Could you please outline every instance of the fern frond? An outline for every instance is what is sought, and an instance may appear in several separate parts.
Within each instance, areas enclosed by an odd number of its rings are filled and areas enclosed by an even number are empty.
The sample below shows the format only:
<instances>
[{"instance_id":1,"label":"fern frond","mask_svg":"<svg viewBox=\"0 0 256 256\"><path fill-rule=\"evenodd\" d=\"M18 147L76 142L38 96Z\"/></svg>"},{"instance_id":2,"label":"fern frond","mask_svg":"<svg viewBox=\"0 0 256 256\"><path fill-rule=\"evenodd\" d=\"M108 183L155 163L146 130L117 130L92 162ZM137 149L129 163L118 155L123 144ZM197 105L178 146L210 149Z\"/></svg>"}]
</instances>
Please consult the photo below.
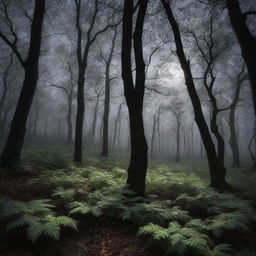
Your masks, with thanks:
<instances>
[{"instance_id":1,"label":"fern frond","mask_svg":"<svg viewBox=\"0 0 256 256\"><path fill-rule=\"evenodd\" d=\"M73 200L76 193L75 189L69 188L71 189L65 189L62 187L58 187L57 189L53 190L53 194L51 195L56 196L58 196L63 199L64 202L68 202Z\"/></svg>"},{"instance_id":2,"label":"fern frond","mask_svg":"<svg viewBox=\"0 0 256 256\"><path fill-rule=\"evenodd\" d=\"M231 245L227 244L220 244L216 246L211 250L210 255L211 256L230 256L232 252L232 248Z\"/></svg>"}]
</instances>

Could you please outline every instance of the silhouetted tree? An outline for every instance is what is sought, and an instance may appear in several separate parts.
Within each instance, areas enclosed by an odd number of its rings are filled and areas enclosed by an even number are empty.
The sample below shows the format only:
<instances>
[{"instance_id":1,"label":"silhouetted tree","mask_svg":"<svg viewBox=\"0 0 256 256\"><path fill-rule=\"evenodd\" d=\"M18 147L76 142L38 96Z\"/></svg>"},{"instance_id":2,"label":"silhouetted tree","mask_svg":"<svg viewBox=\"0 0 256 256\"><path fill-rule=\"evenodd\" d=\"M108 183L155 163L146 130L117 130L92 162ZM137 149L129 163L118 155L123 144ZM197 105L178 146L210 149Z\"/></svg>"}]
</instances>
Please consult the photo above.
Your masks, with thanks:
<instances>
[{"instance_id":1,"label":"silhouetted tree","mask_svg":"<svg viewBox=\"0 0 256 256\"><path fill-rule=\"evenodd\" d=\"M95 27L96 19L99 15L99 0L94 0L94 10L92 14L92 17L87 30L85 44L83 38L85 34L81 25L81 16L82 0L75 0L76 10L76 18L77 40L77 48L76 53L77 51L78 71L78 79L77 102L77 109L76 120L75 135L74 158L74 162L81 163L82 159L82 148L83 134L84 112L85 108L84 97L84 93L85 75L88 64L88 58L91 47L99 35L105 32L111 27L116 26L116 24L114 25L108 24L102 28L93 33Z\"/></svg>"},{"instance_id":2,"label":"silhouetted tree","mask_svg":"<svg viewBox=\"0 0 256 256\"><path fill-rule=\"evenodd\" d=\"M255 70L256 64L256 40L250 31L246 22L248 15L256 15L256 10L243 13L241 11L239 3L239 0L226 0L226 3L230 19L230 21L235 33L242 51L242 55L246 64L250 81L253 99L255 116L256 114L256 74Z\"/></svg>"},{"instance_id":3,"label":"silhouetted tree","mask_svg":"<svg viewBox=\"0 0 256 256\"><path fill-rule=\"evenodd\" d=\"M231 104L230 108L229 119L230 134L229 143L231 148L232 154L232 167L235 168L239 168L241 167L240 156L239 148L237 138L236 128L235 121L235 114L236 110L240 97L241 85L242 85L244 81L248 80L248 74L245 74L244 71L245 65L243 65L241 72L237 75L235 83L235 93L233 101Z\"/></svg>"},{"instance_id":4,"label":"silhouetted tree","mask_svg":"<svg viewBox=\"0 0 256 256\"><path fill-rule=\"evenodd\" d=\"M24 81L14 115L11 123L11 127L9 133L5 147L1 155L0 163L2 167L10 166L14 166L20 163L20 157L26 130L26 124L34 95L37 84L38 76L38 65L40 53L43 20L45 9L45 0L35 0L35 4L31 27L29 51L26 60L24 60L17 47L18 37L16 33L11 20L8 14L8 4L4 4L5 17L12 36L13 40L9 39L1 29L0 32L0 37L12 50L16 56L24 70L25 74Z\"/></svg>"},{"instance_id":5,"label":"silhouetted tree","mask_svg":"<svg viewBox=\"0 0 256 256\"><path fill-rule=\"evenodd\" d=\"M125 96L128 108L130 123L131 153L130 164L128 168L128 174L127 183L132 190L136 192L137 195L143 196L145 189L145 183L148 159L147 152L148 147L145 136L142 112L143 110L143 102L145 87L145 65L143 57L142 35L145 17L148 1L146 0L138 0L138 11L134 34L133 31L134 1L132 0L124 0L123 23L122 50L122 74ZM134 42L134 50L136 71L135 84L133 78L131 60L132 38Z\"/></svg>"},{"instance_id":6,"label":"silhouetted tree","mask_svg":"<svg viewBox=\"0 0 256 256\"><path fill-rule=\"evenodd\" d=\"M225 178L226 170L225 166L219 161L217 153L207 124L203 113L201 103L197 92L195 86L192 74L189 60L187 60L184 50L179 27L178 23L176 21L171 8L169 0L160 0L163 6L167 16L169 22L171 26L173 31L177 54L181 67L183 71L188 93L192 102L193 107L195 116L195 121L198 127L206 150L209 166L211 179L210 186L218 190L225 190L230 188L230 185L227 183Z\"/></svg>"},{"instance_id":7,"label":"silhouetted tree","mask_svg":"<svg viewBox=\"0 0 256 256\"><path fill-rule=\"evenodd\" d=\"M108 56L106 59L102 54L101 56L103 59L105 63L105 94L104 105L103 124L103 136L102 151L101 155L104 156L108 156L109 146L109 122L110 102L110 87L111 81L116 78L114 77L110 77L110 68L115 46L117 34L117 27L115 27L114 32L113 38L112 39L110 51Z\"/></svg>"}]
</instances>

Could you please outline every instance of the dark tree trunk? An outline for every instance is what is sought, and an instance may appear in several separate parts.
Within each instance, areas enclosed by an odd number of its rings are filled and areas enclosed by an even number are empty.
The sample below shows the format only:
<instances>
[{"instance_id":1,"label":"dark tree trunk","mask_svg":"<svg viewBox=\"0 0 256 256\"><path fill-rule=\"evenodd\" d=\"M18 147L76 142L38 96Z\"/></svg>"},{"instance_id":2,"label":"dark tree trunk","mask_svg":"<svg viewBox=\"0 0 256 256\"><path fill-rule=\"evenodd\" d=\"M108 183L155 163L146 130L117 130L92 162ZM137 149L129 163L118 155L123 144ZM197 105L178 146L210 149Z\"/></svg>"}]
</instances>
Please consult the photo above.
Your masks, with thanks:
<instances>
[{"instance_id":1,"label":"dark tree trunk","mask_svg":"<svg viewBox=\"0 0 256 256\"><path fill-rule=\"evenodd\" d=\"M68 103L67 121L68 132L67 133L67 141L68 145L71 145L72 143L72 134L73 130L72 123L72 98L74 98L69 96Z\"/></svg>"},{"instance_id":2,"label":"dark tree trunk","mask_svg":"<svg viewBox=\"0 0 256 256\"><path fill-rule=\"evenodd\" d=\"M6 98L9 87L8 80L8 78L10 74L11 68L13 64L13 52L11 52L10 60L6 68L3 73L3 79L2 77L3 85L3 89L0 101L0 127L3 126L6 125L2 122L3 120L4 105ZM2 130L1 127L0 130L0 131Z\"/></svg>"},{"instance_id":3,"label":"dark tree trunk","mask_svg":"<svg viewBox=\"0 0 256 256\"><path fill-rule=\"evenodd\" d=\"M150 157L153 158L154 156L154 144L156 131L157 119L157 113L154 114L153 123L152 134L151 138L150 153Z\"/></svg>"},{"instance_id":4,"label":"dark tree trunk","mask_svg":"<svg viewBox=\"0 0 256 256\"><path fill-rule=\"evenodd\" d=\"M6 126L7 128L7 123L9 111L7 109L3 109L3 114L1 122L0 131L1 136L6 133L7 129Z\"/></svg>"},{"instance_id":5,"label":"dark tree trunk","mask_svg":"<svg viewBox=\"0 0 256 256\"><path fill-rule=\"evenodd\" d=\"M77 110L76 121L75 134L74 157L74 162L81 163L82 161L82 144L83 138L84 116L84 111L85 107L84 100L84 89L85 75L87 67L87 64L90 48L97 38L100 35L106 31L111 26L108 24L102 29L97 31L94 35L92 35L99 10L99 0L95 0L94 3L95 3L94 10L90 24L86 34L87 37L85 45L83 50L82 44L83 40L83 30L80 23L81 15L81 0L75 0L76 10L76 27L78 35L77 42L77 49L78 73L78 80L77 103Z\"/></svg>"},{"instance_id":6,"label":"dark tree trunk","mask_svg":"<svg viewBox=\"0 0 256 256\"><path fill-rule=\"evenodd\" d=\"M251 139L248 146L249 151L251 156L252 162L252 164L251 171L255 172L256 170L256 158L255 149L253 152L253 141L256 141L256 121L255 123L255 131L251 138Z\"/></svg>"},{"instance_id":7,"label":"dark tree trunk","mask_svg":"<svg viewBox=\"0 0 256 256\"><path fill-rule=\"evenodd\" d=\"M112 147L115 148L116 146L117 139L118 135L117 136L118 132L118 124L120 123L120 119L121 115L122 107L125 103L122 102L119 106L117 115L115 120L114 131L113 139L113 143Z\"/></svg>"},{"instance_id":8,"label":"dark tree trunk","mask_svg":"<svg viewBox=\"0 0 256 256\"><path fill-rule=\"evenodd\" d=\"M82 147L83 133L84 113L85 108L84 97L84 87L85 77L84 79L86 69L82 66L80 67L79 68L78 86L77 97L77 109L76 120L75 135L75 139L74 158L74 162L81 163L82 159Z\"/></svg>"},{"instance_id":9,"label":"dark tree trunk","mask_svg":"<svg viewBox=\"0 0 256 256\"><path fill-rule=\"evenodd\" d=\"M235 108L231 108L229 116L229 117L230 137L229 142L231 148L232 154L232 167L235 168L240 168L241 166L239 149L237 139L235 124Z\"/></svg>"},{"instance_id":10,"label":"dark tree trunk","mask_svg":"<svg viewBox=\"0 0 256 256\"><path fill-rule=\"evenodd\" d=\"M20 163L20 157L25 135L26 129L26 124L31 106L37 83L38 77L38 65L40 53L41 43L41 39L43 20L45 8L45 0L36 0L34 12L31 29L30 46L28 56L26 61L24 62L25 76L23 84L16 109L11 123L11 126L7 141L1 156L1 167L14 166Z\"/></svg>"},{"instance_id":11,"label":"dark tree trunk","mask_svg":"<svg viewBox=\"0 0 256 256\"><path fill-rule=\"evenodd\" d=\"M121 133L122 123L122 119L119 119L118 124L117 139L117 148L120 147L121 143Z\"/></svg>"},{"instance_id":12,"label":"dark tree trunk","mask_svg":"<svg viewBox=\"0 0 256 256\"><path fill-rule=\"evenodd\" d=\"M256 64L256 41L255 37L251 34L246 23L246 20L247 16L241 13L241 10L239 4L239 0L226 0L227 7L229 14L231 24L234 30L241 48L242 54L246 64L248 71L251 86L253 98L254 108L255 116L256 114L256 74L255 70Z\"/></svg>"},{"instance_id":13,"label":"dark tree trunk","mask_svg":"<svg viewBox=\"0 0 256 256\"><path fill-rule=\"evenodd\" d=\"M72 144L73 126L72 121L72 115L73 97L73 91L74 87L73 80L73 74L72 69L70 63L68 63L69 70L70 74L70 87L68 91L67 92L68 107L67 118L67 125L68 129L67 134L67 144L70 145Z\"/></svg>"},{"instance_id":14,"label":"dark tree trunk","mask_svg":"<svg viewBox=\"0 0 256 256\"><path fill-rule=\"evenodd\" d=\"M162 144L161 136L160 125L160 116L161 112L159 110L157 121L157 127L158 141L158 153L161 154Z\"/></svg>"},{"instance_id":15,"label":"dark tree trunk","mask_svg":"<svg viewBox=\"0 0 256 256\"><path fill-rule=\"evenodd\" d=\"M114 35L112 40L110 52L107 61L106 59L105 78L105 96L104 105L103 124L103 138L102 151L101 155L104 156L108 156L109 146L109 122L110 102L110 85L111 81L110 74L110 67L114 51L117 33L117 28L115 28L114 31Z\"/></svg>"},{"instance_id":16,"label":"dark tree trunk","mask_svg":"<svg viewBox=\"0 0 256 256\"><path fill-rule=\"evenodd\" d=\"M176 153L175 162L178 162L176 163L180 162L180 123L181 122L177 121L177 126L176 141Z\"/></svg>"},{"instance_id":17,"label":"dark tree trunk","mask_svg":"<svg viewBox=\"0 0 256 256\"><path fill-rule=\"evenodd\" d=\"M127 183L131 189L137 194L135 195L143 196L145 191L145 183L148 159L147 154L147 144L144 131L142 111L143 111L143 102L145 87L145 66L143 56L142 38L144 21L148 0L139 0L139 7L134 34L133 36L133 15L134 11L133 0L125 0L124 4L123 21L122 55L122 75L124 86L125 96L127 103L129 113L130 123L131 154L130 164L128 168L128 174ZM134 40L134 49L136 69L136 74L135 85L134 85L132 72L131 61L132 37Z\"/></svg>"},{"instance_id":18,"label":"dark tree trunk","mask_svg":"<svg viewBox=\"0 0 256 256\"><path fill-rule=\"evenodd\" d=\"M34 117L33 130L33 136L36 136L37 130L38 117L39 113L39 107L36 107L35 118Z\"/></svg>"},{"instance_id":19,"label":"dark tree trunk","mask_svg":"<svg viewBox=\"0 0 256 256\"><path fill-rule=\"evenodd\" d=\"M229 115L229 119L230 135L229 143L231 148L233 160L232 163L232 167L235 168L241 168L240 155L238 144L236 129L235 120L235 114L237 105L239 101L240 96L240 92L241 86L244 81L248 80L248 76L247 74L243 75L244 71L244 64L243 67L240 73L238 74L236 82L236 87L235 94L231 107Z\"/></svg>"},{"instance_id":20,"label":"dark tree trunk","mask_svg":"<svg viewBox=\"0 0 256 256\"><path fill-rule=\"evenodd\" d=\"M94 109L92 128L92 142L94 145L95 141L96 133L97 120L98 116L99 104L99 99L100 101L99 97L97 97L96 102Z\"/></svg>"},{"instance_id":21,"label":"dark tree trunk","mask_svg":"<svg viewBox=\"0 0 256 256\"><path fill-rule=\"evenodd\" d=\"M179 27L173 15L169 2L165 0L161 0L174 34L175 42L177 50L177 54L180 62L181 67L183 71L188 92L191 99L194 111L195 116L195 120L199 129L204 145L208 159L210 174L211 181L210 186L220 191L229 188L229 185L226 181L225 176L226 172L226 168L222 165L218 159L217 153L212 139L210 133L210 132L203 114L200 100L196 90L190 66L190 61L186 59L181 38Z\"/></svg>"}]
</instances>

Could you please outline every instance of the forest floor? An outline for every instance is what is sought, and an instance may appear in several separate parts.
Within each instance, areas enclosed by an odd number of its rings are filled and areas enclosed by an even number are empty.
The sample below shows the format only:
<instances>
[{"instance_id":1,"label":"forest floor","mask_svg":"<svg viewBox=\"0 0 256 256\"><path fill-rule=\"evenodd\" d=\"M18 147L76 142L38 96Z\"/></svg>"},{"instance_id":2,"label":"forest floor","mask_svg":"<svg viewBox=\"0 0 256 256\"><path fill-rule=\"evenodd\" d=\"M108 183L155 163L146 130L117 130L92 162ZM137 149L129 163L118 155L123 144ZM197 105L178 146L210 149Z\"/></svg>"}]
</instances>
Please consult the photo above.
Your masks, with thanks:
<instances>
[{"instance_id":1,"label":"forest floor","mask_svg":"<svg viewBox=\"0 0 256 256\"><path fill-rule=\"evenodd\" d=\"M248 256L256 256L256 174L233 169L229 170L227 177L230 183L236 187L241 192L235 194L225 193L220 194L208 188L209 179L207 169L194 164L161 164L151 163L148 171L146 199L128 199L120 193L125 182L127 159L109 159L97 157L86 157L84 166L76 167L72 165L67 152L58 152L54 150L34 149L25 151L23 162L29 173L16 177L2 177L0 183L0 255L7 256L30 256L34 255L57 256L150 256L163 255ZM73 227L73 223L58 223L57 217L53 222L49 222L49 216L67 216L69 221L75 221L77 228ZM56 225L56 229L50 229Z\"/></svg>"}]
</instances>

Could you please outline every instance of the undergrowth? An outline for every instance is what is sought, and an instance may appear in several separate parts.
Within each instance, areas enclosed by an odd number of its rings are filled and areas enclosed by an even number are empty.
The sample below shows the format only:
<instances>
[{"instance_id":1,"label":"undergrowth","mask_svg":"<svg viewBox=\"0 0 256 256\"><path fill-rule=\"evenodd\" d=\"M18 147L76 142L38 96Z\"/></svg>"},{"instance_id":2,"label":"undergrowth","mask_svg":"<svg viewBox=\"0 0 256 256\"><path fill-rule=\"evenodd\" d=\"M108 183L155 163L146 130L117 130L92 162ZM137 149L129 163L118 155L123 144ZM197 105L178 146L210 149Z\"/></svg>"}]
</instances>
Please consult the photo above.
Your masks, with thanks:
<instances>
[{"instance_id":1,"label":"undergrowth","mask_svg":"<svg viewBox=\"0 0 256 256\"><path fill-rule=\"evenodd\" d=\"M97 218L109 216L132 224L138 228L138 235L144 238L150 245L160 250L162 255L229 256L248 256L255 255L256 250L253 226L256 222L255 210L250 196L245 193L241 194L220 194L209 188L204 170L180 165L161 165L153 166L148 172L146 198L135 197L128 187L124 187L126 176L124 160L113 162L92 157L88 162L91 166L77 167L65 163L59 164L55 157L53 168L41 171L40 175L29 182L35 185L40 184L43 190L51 191L51 199L37 200L29 202L18 202L5 199L1 199L1 219L9 219L7 228L12 229L22 226L26 227L29 239L35 241L40 235L45 235L55 239L59 238L62 225L75 229L77 225L75 220L82 220L81 216L91 215ZM53 206L57 206L65 216L57 216ZM40 157L35 163L42 162L46 166Z\"/></svg>"}]
</instances>

